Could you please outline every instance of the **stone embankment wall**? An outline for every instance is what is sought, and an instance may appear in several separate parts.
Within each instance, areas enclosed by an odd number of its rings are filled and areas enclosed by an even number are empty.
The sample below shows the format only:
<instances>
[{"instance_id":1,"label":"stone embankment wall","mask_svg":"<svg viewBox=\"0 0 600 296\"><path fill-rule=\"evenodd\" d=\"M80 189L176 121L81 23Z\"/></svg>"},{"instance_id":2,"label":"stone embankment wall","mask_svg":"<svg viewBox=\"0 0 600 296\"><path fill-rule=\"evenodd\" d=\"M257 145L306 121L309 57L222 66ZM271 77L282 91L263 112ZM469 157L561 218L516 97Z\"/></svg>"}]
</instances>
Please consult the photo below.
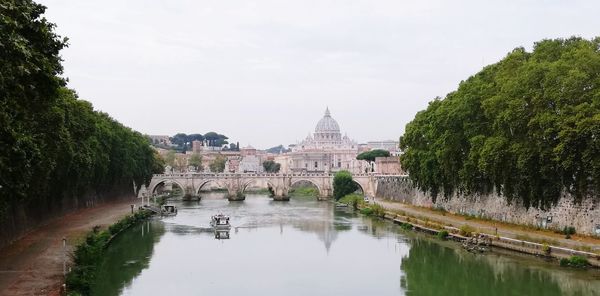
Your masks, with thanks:
<instances>
[{"instance_id":1,"label":"stone embankment wall","mask_svg":"<svg viewBox=\"0 0 600 296\"><path fill-rule=\"evenodd\" d=\"M533 207L527 209L518 202L508 203L505 198L496 194L478 195L467 195L456 194L449 199L438 198L434 204L430 195L414 188L411 181L406 177L380 177L378 181L376 197L424 207L444 209L449 212L466 215L470 215L505 222L551 229L562 229L566 226L573 226L578 233L600 236L600 203L589 198L585 199L580 203L575 203L573 198L568 194L563 194L557 204L549 209L543 210Z\"/></svg>"},{"instance_id":2,"label":"stone embankment wall","mask_svg":"<svg viewBox=\"0 0 600 296\"><path fill-rule=\"evenodd\" d=\"M13 205L9 212L3 217L0 217L0 248L5 246L16 240L28 232L44 224L53 218L72 212L78 209L93 207L100 203L121 200L135 200L134 189L131 184L123 184L104 191L97 191L91 190L84 194L77 196L64 196L59 203L46 204L42 202L28 205L21 204Z\"/></svg>"}]
</instances>

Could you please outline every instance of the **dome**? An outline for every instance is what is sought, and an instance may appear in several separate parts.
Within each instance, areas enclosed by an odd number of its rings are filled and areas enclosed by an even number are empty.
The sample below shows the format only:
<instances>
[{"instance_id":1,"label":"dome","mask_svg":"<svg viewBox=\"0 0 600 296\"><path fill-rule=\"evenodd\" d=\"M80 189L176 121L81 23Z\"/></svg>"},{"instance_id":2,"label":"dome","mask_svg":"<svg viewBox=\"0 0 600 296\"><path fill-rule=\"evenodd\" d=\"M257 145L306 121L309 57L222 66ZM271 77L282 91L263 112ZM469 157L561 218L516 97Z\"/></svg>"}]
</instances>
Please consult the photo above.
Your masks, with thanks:
<instances>
[{"instance_id":1,"label":"dome","mask_svg":"<svg viewBox=\"0 0 600 296\"><path fill-rule=\"evenodd\" d=\"M339 133L340 131L339 125L338 125L337 121L332 118L328 109L327 107L324 117L317 123L315 130L316 133L321 133L326 132L331 133L331 132L335 133Z\"/></svg>"}]
</instances>

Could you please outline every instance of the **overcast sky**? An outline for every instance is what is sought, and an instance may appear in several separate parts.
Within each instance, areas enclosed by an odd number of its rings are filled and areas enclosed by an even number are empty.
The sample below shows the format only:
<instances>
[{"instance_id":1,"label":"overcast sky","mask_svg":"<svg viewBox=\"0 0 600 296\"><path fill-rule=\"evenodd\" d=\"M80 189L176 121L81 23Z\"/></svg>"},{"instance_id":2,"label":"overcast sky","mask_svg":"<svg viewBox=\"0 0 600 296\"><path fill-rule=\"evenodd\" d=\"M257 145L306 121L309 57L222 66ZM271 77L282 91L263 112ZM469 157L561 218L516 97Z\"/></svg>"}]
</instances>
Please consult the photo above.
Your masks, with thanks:
<instances>
[{"instance_id":1,"label":"overcast sky","mask_svg":"<svg viewBox=\"0 0 600 296\"><path fill-rule=\"evenodd\" d=\"M578 36L589 38L600 35L600 1L410 1L337 1L319 0L313 1L151 0L42 0L48 8L46 17L57 25L58 33L69 38L70 47L62 52L66 76L81 98L92 102L96 109L106 112L127 126L146 134L204 133L214 131L225 134L244 146L250 144L258 148L295 143L312 131L328 105L343 132L358 141L398 139L407 123L434 98L455 90L458 84L488 64L495 63L516 47L522 46L530 50L534 42L546 38Z\"/></svg>"}]
</instances>

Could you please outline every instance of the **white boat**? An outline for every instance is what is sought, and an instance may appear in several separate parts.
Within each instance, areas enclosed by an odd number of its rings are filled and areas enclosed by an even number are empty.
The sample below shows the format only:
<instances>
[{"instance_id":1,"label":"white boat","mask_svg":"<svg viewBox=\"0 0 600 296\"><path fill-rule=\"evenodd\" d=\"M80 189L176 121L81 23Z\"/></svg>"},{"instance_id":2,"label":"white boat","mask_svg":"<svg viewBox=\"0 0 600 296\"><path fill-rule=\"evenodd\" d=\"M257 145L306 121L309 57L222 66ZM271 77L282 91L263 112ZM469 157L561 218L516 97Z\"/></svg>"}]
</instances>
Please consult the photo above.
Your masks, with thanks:
<instances>
[{"instance_id":1,"label":"white boat","mask_svg":"<svg viewBox=\"0 0 600 296\"><path fill-rule=\"evenodd\" d=\"M231 228L231 226L229 221L230 217L222 214L218 214L211 217L211 220L210 225L216 230L227 230Z\"/></svg>"}]
</instances>

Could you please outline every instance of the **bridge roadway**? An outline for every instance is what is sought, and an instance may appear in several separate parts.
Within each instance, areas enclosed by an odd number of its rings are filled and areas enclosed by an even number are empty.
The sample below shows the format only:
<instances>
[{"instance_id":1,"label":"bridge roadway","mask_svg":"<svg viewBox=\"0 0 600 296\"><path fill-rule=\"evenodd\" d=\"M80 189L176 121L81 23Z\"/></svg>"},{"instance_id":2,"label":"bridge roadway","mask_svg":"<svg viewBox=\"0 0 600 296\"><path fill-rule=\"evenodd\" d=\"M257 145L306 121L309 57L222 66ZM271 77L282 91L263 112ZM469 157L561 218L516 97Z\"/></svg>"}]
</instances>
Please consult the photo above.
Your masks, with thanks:
<instances>
[{"instance_id":1,"label":"bridge roadway","mask_svg":"<svg viewBox=\"0 0 600 296\"><path fill-rule=\"evenodd\" d=\"M208 186L228 189L228 200L245 200L245 190L250 187L270 189L274 194L273 198L276 200L289 200L288 193L292 186L299 182L308 182L313 184L318 188L319 194L319 198L328 198L332 196L333 190L333 173L306 173L302 174L262 173L172 173L168 174L155 174L147 187L143 187L138 194L138 197L149 197L155 195L158 189L162 186L172 186L172 184L176 184L183 189L185 196L198 196L200 191ZM374 196L377 189L377 180L380 175L372 174L355 174L353 177L354 182L361 188L365 195L370 196Z\"/></svg>"}]
</instances>

